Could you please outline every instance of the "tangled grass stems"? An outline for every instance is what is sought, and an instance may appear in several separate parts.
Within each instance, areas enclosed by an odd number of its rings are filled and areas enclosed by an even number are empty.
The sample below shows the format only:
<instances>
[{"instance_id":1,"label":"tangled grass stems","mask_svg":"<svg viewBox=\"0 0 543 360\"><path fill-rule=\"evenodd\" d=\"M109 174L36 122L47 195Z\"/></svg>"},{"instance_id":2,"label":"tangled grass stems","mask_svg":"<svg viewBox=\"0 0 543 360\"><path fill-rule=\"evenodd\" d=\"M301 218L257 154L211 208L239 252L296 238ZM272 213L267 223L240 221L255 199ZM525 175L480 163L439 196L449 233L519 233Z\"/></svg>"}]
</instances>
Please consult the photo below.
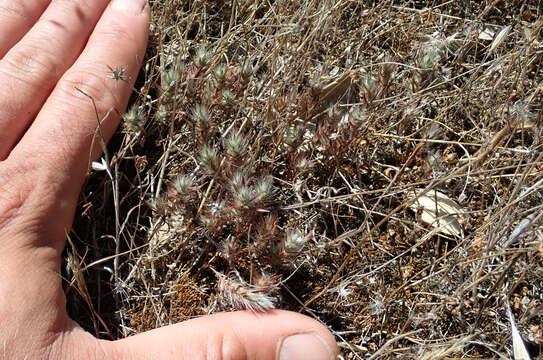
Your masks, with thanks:
<instances>
[{"instance_id":1,"label":"tangled grass stems","mask_svg":"<svg viewBox=\"0 0 543 360\"><path fill-rule=\"evenodd\" d=\"M346 359L510 358L513 354L505 302L509 302L520 333L533 357L541 356L543 343L543 229L541 211L543 196L542 108L543 13L536 1L429 2L369 1L189 2L166 0L151 2L153 13L150 44L134 101L108 150L117 170L116 184L119 224L115 225L111 180L101 172L93 172L83 193L72 238L81 258L73 277L78 289L88 289L81 298L70 292L70 314L99 336L116 338L223 309L245 308L260 311L273 306L303 312L324 322L337 336ZM453 218L462 231L448 234L427 221L429 209L410 205L424 194L435 194L434 218ZM103 272L111 268L116 250L111 238L121 242L116 285ZM456 203L451 213L442 201Z\"/></svg>"}]
</instances>

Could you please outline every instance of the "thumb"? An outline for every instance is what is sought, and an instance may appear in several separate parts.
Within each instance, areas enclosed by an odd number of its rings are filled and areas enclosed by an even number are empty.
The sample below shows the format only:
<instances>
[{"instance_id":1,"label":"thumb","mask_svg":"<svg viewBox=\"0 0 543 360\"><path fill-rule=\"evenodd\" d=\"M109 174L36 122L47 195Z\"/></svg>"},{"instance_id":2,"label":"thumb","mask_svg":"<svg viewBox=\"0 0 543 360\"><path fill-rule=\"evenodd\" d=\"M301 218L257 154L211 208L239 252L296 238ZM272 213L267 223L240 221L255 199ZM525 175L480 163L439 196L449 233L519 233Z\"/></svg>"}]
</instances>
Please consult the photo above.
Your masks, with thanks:
<instances>
[{"instance_id":1,"label":"thumb","mask_svg":"<svg viewBox=\"0 0 543 360\"><path fill-rule=\"evenodd\" d=\"M127 359L187 359L239 360L243 359L272 360L332 360L337 358L338 350L333 336L322 324L306 316L286 311L277 311L255 314L248 312L235 312L212 315L157 329L108 344L111 346L116 358Z\"/></svg>"}]
</instances>

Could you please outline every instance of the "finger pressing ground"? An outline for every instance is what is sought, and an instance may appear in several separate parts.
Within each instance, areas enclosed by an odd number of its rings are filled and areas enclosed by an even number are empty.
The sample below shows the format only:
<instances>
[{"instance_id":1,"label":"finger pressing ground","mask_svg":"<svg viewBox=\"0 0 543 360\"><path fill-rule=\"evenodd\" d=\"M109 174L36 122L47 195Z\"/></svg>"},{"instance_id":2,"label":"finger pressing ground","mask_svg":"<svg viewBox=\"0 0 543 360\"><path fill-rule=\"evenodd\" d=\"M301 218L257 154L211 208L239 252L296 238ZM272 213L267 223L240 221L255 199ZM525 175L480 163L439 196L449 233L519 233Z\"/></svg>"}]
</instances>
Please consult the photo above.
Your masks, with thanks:
<instances>
[{"instance_id":1,"label":"finger pressing ground","mask_svg":"<svg viewBox=\"0 0 543 360\"><path fill-rule=\"evenodd\" d=\"M37 22L27 33L0 61L0 126L0 133L3 137L0 143L0 160L6 158L11 149L22 135L45 101L61 76L72 65L83 49L88 38L107 4L109 0L94 0L89 2L75 1L54 1L50 4Z\"/></svg>"},{"instance_id":2,"label":"finger pressing ground","mask_svg":"<svg viewBox=\"0 0 543 360\"><path fill-rule=\"evenodd\" d=\"M9 156L8 161L33 158L35 154L40 154L39 166L46 172L51 173L55 181L63 187L67 195L72 199L76 198L86 173L91 153L97 156L101 150L99 138L109 139L118 124L118 112L124 111L133 87L133 83L141 66L147 43L150 15L149 7L145 0L132 0L130 11L117 10L113 5L119 0L114 0L106 9L96 26L83 52L73 65L62 77L46 102L30 128ZM123 73L122 80L112 75L110 68L117 69ZM134 5L140 4L136 11ZM96 113L92 102L96 105Z\"/></svg>"},{"instance_id":3,"label":"finger pressing ground","mask_svg":"<svg viewBox=\"0 0 543 360\"><path fill-rule=\"evenodd\" d=\"M9 34L9 36L0 36L0 59L4 56L11 47L17 43L34 24L51 0L20 0L16 1L12 0L0 0L0 34Z\"/></svg>"}]
</instances>

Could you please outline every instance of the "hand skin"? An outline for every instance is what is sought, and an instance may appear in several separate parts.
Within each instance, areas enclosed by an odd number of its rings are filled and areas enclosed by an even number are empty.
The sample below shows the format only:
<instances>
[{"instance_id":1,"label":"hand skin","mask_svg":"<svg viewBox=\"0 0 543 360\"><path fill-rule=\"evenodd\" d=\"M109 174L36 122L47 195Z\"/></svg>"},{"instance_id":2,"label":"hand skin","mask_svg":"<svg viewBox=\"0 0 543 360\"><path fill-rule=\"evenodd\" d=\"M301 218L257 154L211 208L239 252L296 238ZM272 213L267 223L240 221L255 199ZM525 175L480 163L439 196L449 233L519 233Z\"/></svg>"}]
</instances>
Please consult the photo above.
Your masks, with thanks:
<instances>
[{"instance_id":1,"label":"hand skin","mask_svg":"<svg viewBox=\"0 0 543 360\"><path fill-rule=\"evenodd\" d=\"M130 9L120 9L118 0L61 0L0 0L0 146L0 359L259 359L266 360L279 359L281 343L298 355L292 359L335 359L337 348L333 337L323 325L301 314L278 311L257 315L245 312L217 314L162 328L114 342L99 340L84 331L67 316L60 275L61 253L65 243L65 234L70 229L79 192L87 172L89 157L98 158L101 148L92 141L97 122L90 100L75 88L80 89L95 99L100 116L104 116L111 108L125 109L131 90L131 85L108 77L108 66L114 68L125 67L128 79L135 79L141 64L147 42L150 11L144 0L129 0ZM110 138L120 119L115 115L107 118L102 127L105 137ZM294 334L312 334L317 336L297 336L284 340Z\"/></svg>"}]
</instances>

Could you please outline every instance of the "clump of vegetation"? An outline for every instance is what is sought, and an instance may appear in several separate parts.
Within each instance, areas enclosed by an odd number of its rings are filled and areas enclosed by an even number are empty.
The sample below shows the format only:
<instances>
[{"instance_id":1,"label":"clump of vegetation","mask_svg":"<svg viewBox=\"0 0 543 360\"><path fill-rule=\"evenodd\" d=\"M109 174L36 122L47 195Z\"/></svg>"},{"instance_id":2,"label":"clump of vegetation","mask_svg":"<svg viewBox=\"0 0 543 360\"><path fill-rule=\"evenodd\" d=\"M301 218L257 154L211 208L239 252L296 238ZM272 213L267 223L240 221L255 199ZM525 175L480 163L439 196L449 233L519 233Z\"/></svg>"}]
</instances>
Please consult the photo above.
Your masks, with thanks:
<instances>
[{"instance_id":1,"label":"clump of vegetation","mask_svg":"<svg viewBox=\"0 0 543 360\"><path fill-rule=\"evenodd\" d=\"M70 311L73 317L99 336L115 338L225 309L264 311L274 307L300 311L324 322L337 337L345 359L512 358L508 302L525 345L534 358L543 354L543 212L542 93L543 15L536 1L427 2L365 1L188 2L165 0L152 2L153 14L150 44L131 107L123 117L123 125L108 148L110 158L108 172L93 172L84 192L75 225L70 265L78 292L70 292Z\"/></svg>"}]
</instances>

